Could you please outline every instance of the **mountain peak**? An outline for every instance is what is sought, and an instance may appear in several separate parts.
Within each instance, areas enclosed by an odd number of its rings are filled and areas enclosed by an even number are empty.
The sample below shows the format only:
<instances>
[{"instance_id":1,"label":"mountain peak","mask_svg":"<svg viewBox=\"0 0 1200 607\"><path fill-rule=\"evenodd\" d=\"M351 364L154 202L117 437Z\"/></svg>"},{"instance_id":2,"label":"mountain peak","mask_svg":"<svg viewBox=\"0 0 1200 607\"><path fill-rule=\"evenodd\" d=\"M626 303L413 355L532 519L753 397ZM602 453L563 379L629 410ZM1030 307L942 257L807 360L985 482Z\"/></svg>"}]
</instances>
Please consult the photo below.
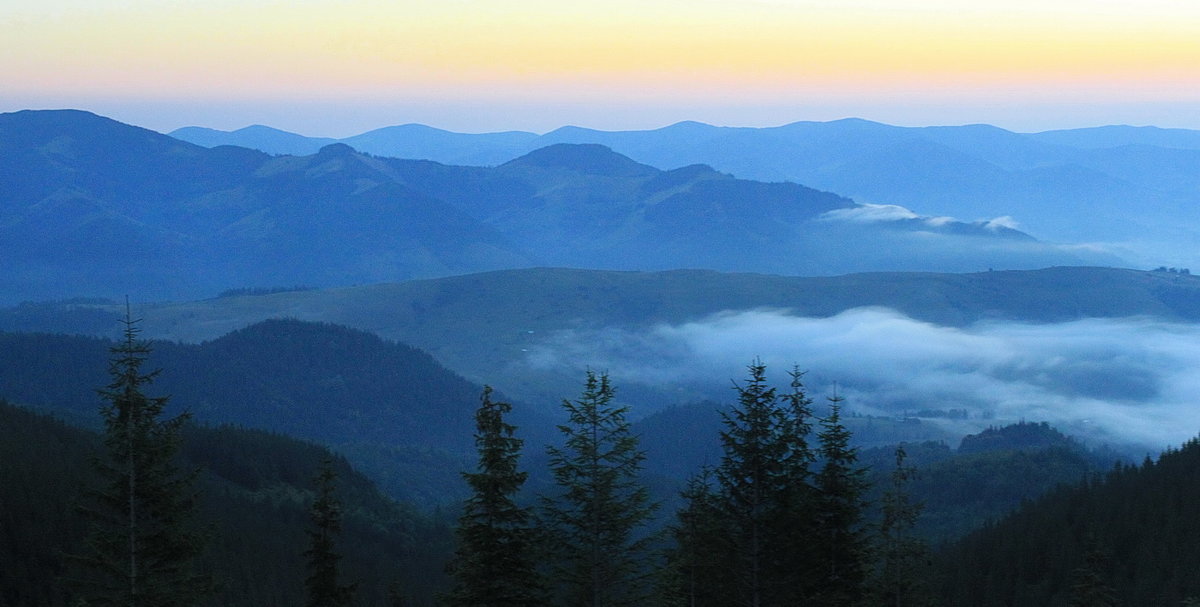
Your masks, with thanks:
<instances>
[{"instance_id":1,"label":"mountain peak","mask_svg":"<svg viewBox=\"0 0 1200 607\"><path fill-rule=\"evenodd\" d=\"M631 159L614 151L606 146L598 144L574 144L560 143L541 148L506 163L504 167L532 167L565 170L584 174L617 175L622 176L657 173L658 171L652 167L638 163Z\"/></svg>"},{"instance_id":2,"label":"mountain peak","mask_svg":"<svg viewBox=\"0 0 1200 607\"><path fill-rule=\"evenodd\" d=\"M357 154L357 151L349 145L342 143L333 143L320 148L317 155L324 157L344 157Z\"/></svg>"},{"instance_id":3,"label":"mountain peak","mask_svg":"<svg viewBox=\"0 0 1200 607\"><path fill-rule=\"evenodd\" d=\"M546 133L541 137L551 140L574 137L585 136L591 136L606 132L594 129L572 125L564 125Z\"/></svg>"},{"instance_id":4,"label":"mountain peak","mask_svg":"<svg viewBox=\"0 0 1200 607\"><path fill-rule=\"evenodd\" d=\"M63 109L61 110L23 110L10 113L0 114L0 128L4 129L5 137L23 141L48 140L58 135L63 134L78 138L93 138L98 140L119 139L121 143L128 143L127 137L165 139L166 136L151 130L122 123L84 110Z\"/></svg>"},{"instance_id":5,"label":"mountain peak","mask_svg":"<svg viewBox=\"0 0 1200 607\"><path fill-rule=\"evenodd\" d=\"M699 130L707 130L720 128L709 124L692 120L684 120L662 128L661 130L671 130L673 131L688 130L694 131Z\"/></svg>"},{"instance_id":6,"label":"mountain peak","mask_svg":"<svg viewBox=\"0 0 1200 607\"><path fill-rule=\"evenodd\" d=\"M11 120L51 122L66 124L104 123L117 122L110 119L85 110L71 109L52 109L50 110L21 110L0 115Z\"/></svg>"},{"instance_id":7,"label":"mountain peak","mask_svg":"<svg viewBox=\"0 0 1200 607\"><path fill-rule=\"evenodd\" d=\"M269 126L260 124L254 124L234 130L230 133L243 134L281 134L291 136L300 136L296 134Z\"/></svg>"}]
</instances>

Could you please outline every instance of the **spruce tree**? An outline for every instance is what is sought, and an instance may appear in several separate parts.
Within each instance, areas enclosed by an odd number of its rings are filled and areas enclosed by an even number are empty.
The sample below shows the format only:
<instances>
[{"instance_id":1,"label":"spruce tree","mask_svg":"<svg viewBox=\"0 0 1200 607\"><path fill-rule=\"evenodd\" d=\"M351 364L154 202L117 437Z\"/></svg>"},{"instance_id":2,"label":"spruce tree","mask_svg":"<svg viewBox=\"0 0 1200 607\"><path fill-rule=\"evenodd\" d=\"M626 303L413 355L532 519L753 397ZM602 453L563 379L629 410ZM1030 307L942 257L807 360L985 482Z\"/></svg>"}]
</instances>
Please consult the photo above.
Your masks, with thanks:
<instances>
[{"instance_id":1,"label":"spruce tree","mask_svg":"<svg viewBox=\"0 0 1200 607\"><path fill-rule=\"evenodd\" d=\"M835 394L830 399L830 414L820 421L821 427L818 437L823 464L816 478L819 500L816 541L819 553L816 603L833 607L855 605L862 599L869 549L863 518L866 505L864 496L867 489L866 470L857 465L857 449L849 445L851 434L841 421L840 412L843 399Z\"/></svg>"},{"instance_id":2,"label":"spruce tree","mask_svg":"<svg viewBox=\"0 0 1200 607\"><path fill-rule=\"evenodd\" d=\"M1083 556L1083 563L1072 572L1068 607L1114 607L1120 604L1116 592L1107 582L1105 574L1109 568L1108 556L1102 548L1094 532L1089 531L1085 540L1085 552Z\"/></svg>"},{"instance_id":3,"label":"spruce tree","mask_svg":"<svg viewBox=\"0 0 1200 607\"><path fill-rule=\"evenodd\" d=\"M811 433L811 400L806 394L802 381L803 373L796 367L790 373L789 390L781 395L767 384L765 364L757 360L748 366L749 378L742 384L734 384L739 400L731 410L722 414L725 428L720 435L724 455L716 472L716 492L704 486L691 486L684 496L688 503L678 514L679 523L675 530L677 548L670 554L675 568L694 566L695 558L707 563L693 546L706 545L706 549L720 555L721 562L695 577L695 587L682 589L678 596L700 597L698 604L790 605L808 603L814 592L816 516L819 504L811 470L814 455L808 441Z\"/></svg>"},{"instance_id":4,"label":"spruce tree","mask_svg":"<svg viewBox=\"0 0 1200 607\"><path fill-rule=\"evenodd\" d=\"M170 419L163 418L167 397L147 397L142 391L160 372L142 370L152 348L138 337L140 331L126 307L122 342L113 348L108 371L113 381L98 392L106 403L101 409L104 425L104 453L93 460L100 487L90 493L90 504L82 508L92 527L82 553L71 557L79 567L79 575L72 580L77 601L90 606L151 607L181 607L195 604L212 590L209 578L196 572L193 565L204 546L204 535L195 523L196 495L192 485L196 474L181 471L175 461L181 444L180 431L189 416L185 413Z\"/></svg>"},{"instance_id":5,"label":"spruce tree","mask_svg":"<svg viewBox=\"0 0 1200 607\"><path fill-rule=\"evenodd\" d=\"M310 547L303 553L307 560L308 575L305 581L307 607L344 607L351 603L355 589L355 585L342 585L339 581L339 562L341 557L335 550L335 541L341 530L341 504L336 495L336 475L331 457L323 460L316 479L316 496L310 509L311 529L307 530L310 540Z\"/></svg>"},{"instance_id":6,"label":"spruce tree","mask_svg":"<svg viewBox=\"0 0 1200 607\"><path fill-rule=\"evenodd\" d=\"M649 594L647 556L649 536L637 537L656 508L638 477L644 457L626 419L627 407L612 404L614 392L606 374L597 375L589 369L582 396L576 401L563 400L570 423L558 426L564 437L563 448L549 447L550 468L560 492L554 499L544 499L544 512L551 529L556 579L561 581L565 604L595 607L644 604Z\"/></svg>"},{"instance_id":7,"label":"spruce tree","mask_svg":"<svg viewBox=\"0 0 1200 607\"><path fill-rule=\"evenodd\" d=\"M777 401L775 389L767 386L764 363L756 361L749 366L749 380L743 385L734 384L738 394L738 404L728 413L722 413L725 429L719 434L724 451L717 475L721 490L721 517L729 534L730 568L733 574L738 603L755 607L772 604L774 548L780 517L781 496L786 491L788 446L783 438L783 429L787 420Z\"/></svg>"},{"instance_id":8,"label":"spruce tree","mask_svg":"<svg viewBox=\"0 0 1200 607\"><path fill-rule=\"evenodd\" d=\"M772 563L771 576L775 585L777 601L781 604L802 604L810 600L816 559L815 542L818 496L813 484L812 467L815 457L809 442L812 429L811 399L806 394L802 380L804 373L794 366L790 373L789 390L780 397L783 415L779 439L782 443L784 451L780 481L776 501L777 515L773 524L775 540L771 547Z\"/></svg>"},{"instance_id":9,"label":"spruce tree","mask_svg":"<svg viewBox=\"0 0 1200 607\"><path fill-rule=\"evenodd\" d=\"M722 607L736 602L729 591L735 587L728 578L728 538L721 514L721 498L714 486L714 471L707 467L698 474L690 478L680 495L685 504L676 514L676 523L669 529L675 544L668 550L661 604L684 607Z\"/></svg>"},{"instance_id":10,"label":"spruce tree","mask_svg":"<svg viewBox=\"0 0 1200 607\"><path fill-rule=\"evenodd\" d=\"M915 478L916 469L906 463L907 454L902 443L895 450L895 466L892 472L890 485L882 496L880 521L877 540L878 560L871 591L874 604L891 607L917 607L932 604L932 597L928 582L931 556L928 546L913 533L923 504L912 502L907 486Z\"/></svg>"},{"instance_id":11,"label":"spruce tree","mask_svg":"<svg viewBox=\"0 0 1200 607\"><path fill-rule=\"evenodd\" d=\"M531 525L529 509L517 505L516 495L526 480L528 474L517 469L523 440L514 437L515 427L504 421L504 415L511 411L511 404L491 401L492 388L485 387L481 397L481 404L475 415L477 431L474 438L479 457L476 473L462 473L473 493L466 502L456 530L459 546L449 569L454 581L454 587L446 598L447 604L462 606L521 607L544 604L543 585L537 572L534 554L536 529Z\"/></svg>"}]
</instances>

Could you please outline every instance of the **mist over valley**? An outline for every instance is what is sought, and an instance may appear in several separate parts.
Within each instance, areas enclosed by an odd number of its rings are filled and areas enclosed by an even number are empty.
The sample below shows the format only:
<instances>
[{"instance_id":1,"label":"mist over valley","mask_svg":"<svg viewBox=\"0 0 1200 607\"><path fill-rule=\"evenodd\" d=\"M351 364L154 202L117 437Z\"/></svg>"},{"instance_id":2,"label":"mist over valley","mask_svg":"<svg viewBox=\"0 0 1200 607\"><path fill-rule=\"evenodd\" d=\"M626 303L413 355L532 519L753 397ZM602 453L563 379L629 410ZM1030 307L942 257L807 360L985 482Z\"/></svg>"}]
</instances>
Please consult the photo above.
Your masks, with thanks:
<instances>
[{"instance_id":1,"label":"mist over valley","mask_svg":"<svg viewBox=\"0 0 1200 607\"><path fill-rule=\"evenodd\" d=\"M1062 267L1035 271L996 271L968 274L884 273L808 278L701 271L635 272L553 269L513 270L383 285L228 296L191 302L146 303L137 305L147 337L201 344L265 319L284 317L355 327L420 348L470 380L494 386L544 415L551 415L588 368L607 371L620 382L619 398L638 418L676 404L731 401L731 383L752 360L763 359L781 382L794 365L807 372L806 383L817 397L832 395L835 385L852 413L893 419L918 418L918 412L962 411L966 416L925 418L926 438L952 441L990 426L1025 420L1050 422L1092 444L1109 444L1142 453L1187 439L1198 421L1190 400L1197 351L1192 346L1200 317L1200 278L1172 272ZM84 333L108 337L122 306L95 302L27 304L0 311L0 329Z\"/></svg>"}]
</instances>

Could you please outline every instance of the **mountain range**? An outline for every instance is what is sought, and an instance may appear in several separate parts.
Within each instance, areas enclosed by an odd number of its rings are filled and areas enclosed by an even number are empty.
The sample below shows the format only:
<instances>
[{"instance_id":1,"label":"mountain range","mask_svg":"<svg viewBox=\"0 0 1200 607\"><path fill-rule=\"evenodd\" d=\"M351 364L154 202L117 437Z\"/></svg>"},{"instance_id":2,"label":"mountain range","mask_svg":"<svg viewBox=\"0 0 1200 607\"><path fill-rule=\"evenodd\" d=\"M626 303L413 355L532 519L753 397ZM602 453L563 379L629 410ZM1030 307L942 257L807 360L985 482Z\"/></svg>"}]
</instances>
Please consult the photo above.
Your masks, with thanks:
<instances>
[{"instance_id":1,"label":"mountain range","mask_svg":"<svg viewBox=\"0 0 1200 607\"><path fill-rule=\"evenodd\" d=\"M0 331L0 451L6 453L0 519L9 520L0 549L0 603L62 604L49 594L83 528L68 506L87 477L85 462L98 437L8 403L5 399L92 428L113 338L131 309L152 345L153 395L170 394L170 412L191 411L182 462L198 469L203 507L219 524L209 566L226 578L218 602L295 603L299 595L299 553L313 467L334 448L346 497L346 568L362 581L363 601L433 603L451 547L447 512L466 495L460 473L474 461L473 413L485 383L511 401L530 479L522 498L530 501L549 484L544 446L558 440L559 403L578 394L584 370L609 371L647 454L642 474L668 522L684 478L721 457L722 417L747 362L768 360L773 385L799 372L818 417L828 411L826 394L837 394L880 503L901 440L920 472L910 491L926 508L917 533L940 542L983 528L938 556L944 595L965 604L1060 604L1071 588L1084 552L1113 549L1119 566L1102 567L1128 604L1191 604L1198 582L1170 568L1196 552L1198 530L1182 505L1195 502L1197 442L1099 478L1119 448L1127 455L1175 442L1194 431L1194 373L1200 354L1200 279L1180 267L1151 271L1085 266L1157 259L1156 266L1189 264L1200 140L1194 131L1119 127L1023 134L982 126L911 129L855 120L739 130L685 122L655 131L613 133L568 127L545 135L518 132L466 135L406 124L342 140L309 138L260 126L229 133L188 128L168 136L75 110L0 114L0 306ZM1091 444L1126 440L1092 451L1043 422L994 427L1019 418L1050 419ZM434 511L434 520L383 496L390 496ZM1023 502L1017 515L985 525Z\"/></svg>"},{"instance_id":2,"label":"mountain range","mask_svg":"<svg viewBox=\"0 0 1200 607\"><path fill-rule=\"evenodd\" d=\"M1000 221L969 223L914 215L898 207L874 206L794 183L749 181L697 164L669 170L654 168L596 143L553 143L497 165L470 167L369 155L335 141L306 156L277 155L230 145L208 148L76 110L0 114L0 225L3 303L60 296L65 301L0 310L0 328L111 335L118 303L78 295L134 296L150 337L202 343L267 319L288 317L350 326L418 347L472 382L493 384L521 402L552 405L575 391L584 368L614 370L623 398L646 414L673 404L724 397L728 378L755 356L772 355L776 364L812 365L816 387L843 386L875 413L897 415L947 402L981 417L999 412L1014 421L1032 410L1058 421L1119 433L1129 427L1111 416L1097 424L1089 415L1092 399L1107 399L1139 416L1180 389L1189 348L1166 353L1143 335L1174 339L1200 316L1194 279L1183 271L1146 272L1080 267L1011 272L1002 268L1081 263L1087 255L1038 241ZM881 273L799 278L866 268L983 269L1002 269L969 274ZM1076 133L1081 150L1130 131ZM1126 438L1142 444L1162 444L1163 434L1147 425ZM1186 145L1186 133L1133 131L1138 135ZM970 426L955 422L940 435L960 435L980 428L978 418ZM929 391L905 377L945 376ZM1056 323L1031 338L1028 323ZM1081 343L1081 330L1112 337ZM848 122L870 136L879 125ZM707 132L706 125L684 124L678 129ZM1167 419L1184 415L1171 403ZM1170 364L1145 365L1142 355Z\"/></svg>"},{"instance_id":3,"label":"mountain range","mask_svg":"<svg viewBox=\"0 0 1200 607\"><path fill-rule=\"evenodd\" d=\"M1119 263L1112 255L1040 242L1000 221L967 223L860 204L842 196L797 184L747 181L699 164L662 171L597 144L553 144L492 167L465 167L366 155L343 143L330 144L307 156L276 156L237 146L206 148L82 111L22 111L0 115L0 179L0 263L11 269L0 276L4 302L79 296L135 294L138 299L192 299L232 288L304 285L323 287L386 282L509 268L561 266L627 270L660 270L684 267L797 275L835 274L869 269L950 271Z\"/></svg>"},{"instance_id":4,"label":"mountain range","mask_svg":"<svg viewBox=\"0 0 1200 607\"><path fill-rule=\"evenodd\" d=\"M557 143L598 143L648 165L668 170L700 162L744 179L794 182L850 197L861 203L901 206L916 215L957 217L971 222L1001 217L1036 237L1055 242L1087 243L1124 256L1139 265L1190 265L1200 259L1195 252L1200 194L1200 131L1146 127L1114 126L1020 134L984 124L948 127L899 127L856 118L827 122L799 122L771 128L720 127L686 121L655 130L609 132L568 126L543 134L517 132L468 135L413 124L383 128L340 140L370 154L430 159L451 164L499 164L529 151ZM229 132L190 127L172 132L175 137L204 145L231 144L279 153L304 154L333 139L312 139L260 126Z\"/></svg>"}]
</instances>

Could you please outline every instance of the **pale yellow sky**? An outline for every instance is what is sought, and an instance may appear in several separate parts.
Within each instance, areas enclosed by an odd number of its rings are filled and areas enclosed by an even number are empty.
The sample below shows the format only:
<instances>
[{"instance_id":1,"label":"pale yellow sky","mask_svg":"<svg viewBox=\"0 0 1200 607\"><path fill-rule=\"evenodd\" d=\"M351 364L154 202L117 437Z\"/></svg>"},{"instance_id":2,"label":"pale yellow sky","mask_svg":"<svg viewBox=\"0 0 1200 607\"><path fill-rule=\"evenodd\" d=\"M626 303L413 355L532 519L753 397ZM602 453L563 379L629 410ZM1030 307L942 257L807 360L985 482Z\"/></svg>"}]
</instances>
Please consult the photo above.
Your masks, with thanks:
<instances>
[{"instance_id":1,"label":"pale yellow sky","mask_svg":"<svg viewBox=\"0 0 1200 607\"><path fill-rule=\"evenodd\" d=\"M445 0L434 2L356 0L259 1L111 0L0 0L0 111L32 107L81 107L163 131L193 123L227 129L262 122L311 134L344 135L392 123L421 122L456 130L549 129L569 123L602 128L646 128L686 119L733 125L764 125L852 116L910 125L990 122L1020 131L1118 122L1200 128L1200 65L1200 3L1168 0L974 3L963 0L844 0L640 1Z\"/></svg>"}]
</instances>

